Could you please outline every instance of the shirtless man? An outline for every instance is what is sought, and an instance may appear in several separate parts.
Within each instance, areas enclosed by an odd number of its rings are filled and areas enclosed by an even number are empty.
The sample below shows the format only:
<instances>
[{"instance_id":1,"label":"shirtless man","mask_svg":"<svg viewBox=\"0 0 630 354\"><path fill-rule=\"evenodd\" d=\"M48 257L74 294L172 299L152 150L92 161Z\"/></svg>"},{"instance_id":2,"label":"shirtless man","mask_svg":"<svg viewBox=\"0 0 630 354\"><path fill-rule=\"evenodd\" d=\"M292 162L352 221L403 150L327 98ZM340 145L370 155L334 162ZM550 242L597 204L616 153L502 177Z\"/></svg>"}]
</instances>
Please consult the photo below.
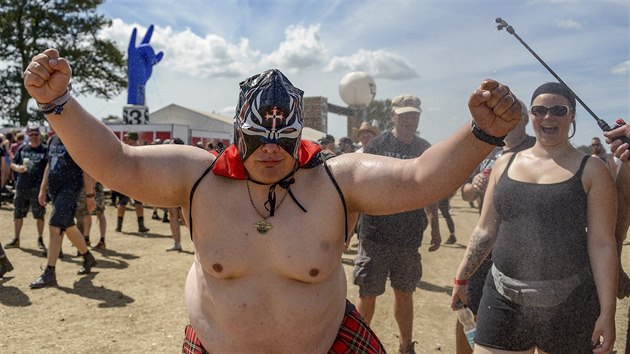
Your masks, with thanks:
<instances>
[{"instance_id":1,"label":"shirtless man","mask_svg":"<svg viewBox=\"0 0 630 354\"><path fill-rule=\"evenodd\" d=\"M189 353L216 352L307 353L346 352L383 353L381 344L346 299L346 280L341 258L348 232L355 223L359 212L380 215L420 208L435 203L456 189L490 151L520 120L520 105L507 87L487 79L471 94L468 105L475 122L475 129L467 124L449 138L433 146L417 159L403 160L374 155L345 154L323 163L318 146L300 139L303 126L303 92L295 87L277 70L268 71L242 82L239 102L235 118L236 142L216 158L195 147L175 144L133 147L122 144L106 126L83 109L67 90L71 75L70 65L55 49L49 49L34 57L24 73L25 86L40 108L67 146L75 160L92 176L114 190L161 207L181 207L191 230L197 252L186 282L185 294L191 326L187 327L183 351Z\"/></svg>"}]
</instances>

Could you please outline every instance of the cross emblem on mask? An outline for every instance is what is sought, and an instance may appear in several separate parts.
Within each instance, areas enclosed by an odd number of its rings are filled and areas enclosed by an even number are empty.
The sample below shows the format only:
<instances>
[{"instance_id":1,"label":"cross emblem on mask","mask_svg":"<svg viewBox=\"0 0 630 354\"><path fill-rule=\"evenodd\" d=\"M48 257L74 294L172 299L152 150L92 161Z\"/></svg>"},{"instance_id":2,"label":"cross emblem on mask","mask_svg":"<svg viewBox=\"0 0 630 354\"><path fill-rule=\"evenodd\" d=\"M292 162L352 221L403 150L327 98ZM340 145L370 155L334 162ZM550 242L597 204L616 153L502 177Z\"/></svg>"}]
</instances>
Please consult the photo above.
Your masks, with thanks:
<instances>
[{"instance_id":1,"label":"cross emblem on mask","mask_svg":"<svg viewBox=\"0 0 630 354\"><path fill-rule=\"evenodd\" d=\"M276 129L276 125L277 119L280 123L284 118L284 115L282 110L275 106L264 116L265 120L272 120L272 125L271 130L275 130Z\"/></svg>"}]
</instances>

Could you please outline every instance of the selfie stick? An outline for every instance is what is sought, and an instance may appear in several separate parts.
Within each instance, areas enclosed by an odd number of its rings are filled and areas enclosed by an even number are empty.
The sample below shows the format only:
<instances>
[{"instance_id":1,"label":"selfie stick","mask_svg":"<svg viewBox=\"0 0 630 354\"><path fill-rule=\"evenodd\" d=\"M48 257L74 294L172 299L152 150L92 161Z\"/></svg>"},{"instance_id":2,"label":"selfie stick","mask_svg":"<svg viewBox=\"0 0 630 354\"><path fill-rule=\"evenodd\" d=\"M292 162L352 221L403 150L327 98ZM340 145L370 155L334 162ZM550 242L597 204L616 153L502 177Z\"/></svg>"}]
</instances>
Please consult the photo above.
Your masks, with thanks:
<instances>
[{"instance_id":1,"label":"selfie stick","mask_svg":"<svg viewBox=\"0 0 630 354\"><path fill-rule=\"evenodd\" d=\"M513 35L553 76L571 92L576 99L584 108L597 122L600 128L604 131L610 131L626 123L622 120L617 122L616 126L610 127L607 122L599 118L580 98L547 64L516 34L514 28L501 18L497 17L494 21L498 24L496 29L500 31L504 29L509 33ZM623 136L615 139L620 139L624 142L630 144L630 138Z\"/></svg>"}]
</instances>

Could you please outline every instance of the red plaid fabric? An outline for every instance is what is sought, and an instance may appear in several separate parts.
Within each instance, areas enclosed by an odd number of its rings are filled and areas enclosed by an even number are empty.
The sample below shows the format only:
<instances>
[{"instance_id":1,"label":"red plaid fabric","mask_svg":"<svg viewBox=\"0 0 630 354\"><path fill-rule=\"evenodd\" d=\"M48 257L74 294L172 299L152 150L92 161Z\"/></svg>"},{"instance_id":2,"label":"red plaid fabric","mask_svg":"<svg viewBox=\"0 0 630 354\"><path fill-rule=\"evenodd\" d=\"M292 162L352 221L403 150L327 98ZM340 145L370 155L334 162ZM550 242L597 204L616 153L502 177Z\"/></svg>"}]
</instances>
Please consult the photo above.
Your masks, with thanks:
<instances>
[{"instance_id":1,"label":"red plaid fabric","mask_svg":"<svg viewBox=\"0 0 630 354\"><path fill-rule=\"evenodd\" d=\"M185 337L182 349L182 354L206 354L208 353L203 346L197 336L195 331L190 324L185 327Z\"/></svg>"},{"instance_id":2,"label":"red plaid fabric","mask_svg":"<svg viewBox=\"0 0 630 354\"><path fill-rule=\"evenodd\" d=\"M353 354L357 353L364 354L385 354L386 352L382 344L373 331L369 327L357 310L348 300L346 306L346 312L335 341L327 354Z\"/></svg>"},{"instance_id":3,"label":"red plaid fabric","mask_svg":"<svg viewBox=\"0 0 630 354\"><path fill-rule=\"evenodd\" d=\"M387 354L378 338L365 322L354 306L349 302L347 302L346 313L334 343L327 354ZM185 338L182 349L182 354L206 354L208 353L199 340L194 330L191 325L187 325L185 329Z\"/></svg>"}]
</instances>

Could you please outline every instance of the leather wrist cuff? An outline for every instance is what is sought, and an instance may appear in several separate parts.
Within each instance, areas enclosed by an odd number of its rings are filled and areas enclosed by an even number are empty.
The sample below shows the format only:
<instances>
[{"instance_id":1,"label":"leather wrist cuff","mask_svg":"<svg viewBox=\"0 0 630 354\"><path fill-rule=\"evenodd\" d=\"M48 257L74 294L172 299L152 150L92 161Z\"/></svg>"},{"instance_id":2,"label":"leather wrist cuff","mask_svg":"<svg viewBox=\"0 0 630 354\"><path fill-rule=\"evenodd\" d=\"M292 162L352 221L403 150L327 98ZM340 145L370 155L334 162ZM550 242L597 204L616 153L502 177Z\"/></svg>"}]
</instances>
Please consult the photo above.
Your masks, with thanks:
<instances>
[{"instance_id":1,"label":"leather wrist cuff","mask_svg":"<svg viewBox=\"0 0 630 354\"><path fill-rule=\"evenodd\" d=\"M471 123L471 131L474 136L479 140L492 145L499 146L501 147L505 145L504 140L506 136L500 137L493 136L488 134L475 125L474 119Z\"/></svg>"},{"instance_id":2,"label":"leather wrist cuff","mask_svg":"<svg viewBox=\"0 0 630 354\"><path fill-rule=\"evenodd\" d=\"M38 102L37 105L40 111L44 114L49 114L54 113L59 116L63 111L64 106L69 100L71 96L71 85L68 85L66 92L61 96L54 100L48 103L43 104Z\"/></svg>"}]
</instances>

